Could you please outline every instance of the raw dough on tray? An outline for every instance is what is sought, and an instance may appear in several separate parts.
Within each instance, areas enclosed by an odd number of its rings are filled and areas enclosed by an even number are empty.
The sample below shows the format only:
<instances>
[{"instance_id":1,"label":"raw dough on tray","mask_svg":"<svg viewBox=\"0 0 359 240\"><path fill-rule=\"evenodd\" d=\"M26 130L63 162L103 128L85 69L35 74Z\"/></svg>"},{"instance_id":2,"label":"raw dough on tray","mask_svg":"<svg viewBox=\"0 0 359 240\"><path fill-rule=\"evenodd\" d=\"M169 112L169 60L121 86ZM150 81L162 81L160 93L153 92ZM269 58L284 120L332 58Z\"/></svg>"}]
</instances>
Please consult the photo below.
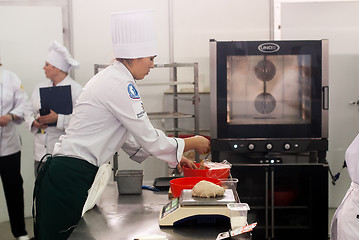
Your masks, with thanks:
<instances>
[{"instance_id":1,"label":"raw dough on tray","mask_svg":"<svg viewBox=\"0 0 359 240\"><path fill-rule=\"evenodd\" d=\"M204 197L208 198L212 197L223 196L225 191L225 189L211 182L204 180L202 180L195 185L192 190L192 196L200 197Z\"/></svg>"}]
</instances>

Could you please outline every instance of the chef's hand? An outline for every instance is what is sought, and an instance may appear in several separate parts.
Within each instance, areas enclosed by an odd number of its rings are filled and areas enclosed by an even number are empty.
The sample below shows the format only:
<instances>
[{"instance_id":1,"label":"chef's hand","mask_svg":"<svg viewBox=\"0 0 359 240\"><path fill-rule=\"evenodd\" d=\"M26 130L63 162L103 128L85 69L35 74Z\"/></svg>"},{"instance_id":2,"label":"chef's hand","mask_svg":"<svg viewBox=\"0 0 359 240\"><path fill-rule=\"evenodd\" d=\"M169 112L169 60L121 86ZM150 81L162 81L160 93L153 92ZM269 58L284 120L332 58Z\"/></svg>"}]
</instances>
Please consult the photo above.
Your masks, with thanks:
<instances>
[{"instance_id":1,"label":"chef's hand","mask_svg":"<svg viewBox=\"0 0 359 240\"><path fill-rule=\"evenodd\" d=\"M177 169L179 173L182 173L183 169L183 167L184 165L191 169L197 169L197 168L196 164L192 161L186 158L187 157L182 157L180 162L177 166Z\"/></svg>"},{"instance_id":2,"label":"chef's hand","mask_svg":"<svg viewBox=\"0 0 359 240\"><path fill-rule=\"evenodd\" d=\"M12 117L8 114L5 115L1 116L0 117L0 127L4 127L7 126L10 121L12 121Z\"/></svg>"},{"instance_id":3,"label":"chef's hand","mask_svg":"<svg viewBox=\"0 0 359 240\"><path fill-rule=\"evenodd\" d=\"M51 112L47 115L41 116L37 118L37 121L42 124L48 124L57 122L58 116L58 114L52 110L49 111Z\"/></svg>"},{"instance_id":4,"label":"chef's hand","mask_svg":"<svg viewBox=\"0 0 359 240\"><path fill-rule=\"evenodd\" d=\"M184 139L185 143L185 148L184 152L189 151L187 150L195 149L198 153L203 154L209 153L210 151L210 141L206 138L202 136L196 135L197 136L186 138Z\"/></svg>"},{"instance_id":5,"label":"chef's hand","mask_svg":"<svg viewBox=\"0 0 359 240\"><path fill-rule=\"evenodd\" d=\"M32 124L32 126L37 128L38 129L44 129L48 127L48 125L44 124L39 122L38 119L35 119Z\"/></svg>"}]
</instances>

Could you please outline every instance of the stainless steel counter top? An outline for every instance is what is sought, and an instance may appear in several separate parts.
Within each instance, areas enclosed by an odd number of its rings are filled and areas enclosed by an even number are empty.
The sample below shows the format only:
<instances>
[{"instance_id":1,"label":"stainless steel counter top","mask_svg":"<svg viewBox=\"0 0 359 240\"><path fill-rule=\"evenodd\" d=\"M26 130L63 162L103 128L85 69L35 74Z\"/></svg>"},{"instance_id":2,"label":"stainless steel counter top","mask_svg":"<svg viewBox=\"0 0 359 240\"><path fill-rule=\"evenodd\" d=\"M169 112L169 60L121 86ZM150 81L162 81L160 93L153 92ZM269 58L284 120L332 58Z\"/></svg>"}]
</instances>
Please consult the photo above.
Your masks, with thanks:
<instances>
[{"instance_id":1,"label":"stainless steel counter top","mask_svg":"<svg viewBox=\"0 0 359 240\"><path fill-rule=\"evenodd\" d=\"M139 236L156 235L166 236L168 240L216 239L218 234L226 231L230 228L230 224L217 224L170 227L159 227L159 214L163 206L169 202L168 197L168 193L164 191L160 192L155 192L148 190L142 190L142 195L119 195L116 182L110 182L103 194L100 201L97 206L85 213L69 239L72 240L94 240L104 240L127 239L132 240ZM239 239L250 239L247 235Z\"/></svg>"}]
</instances>

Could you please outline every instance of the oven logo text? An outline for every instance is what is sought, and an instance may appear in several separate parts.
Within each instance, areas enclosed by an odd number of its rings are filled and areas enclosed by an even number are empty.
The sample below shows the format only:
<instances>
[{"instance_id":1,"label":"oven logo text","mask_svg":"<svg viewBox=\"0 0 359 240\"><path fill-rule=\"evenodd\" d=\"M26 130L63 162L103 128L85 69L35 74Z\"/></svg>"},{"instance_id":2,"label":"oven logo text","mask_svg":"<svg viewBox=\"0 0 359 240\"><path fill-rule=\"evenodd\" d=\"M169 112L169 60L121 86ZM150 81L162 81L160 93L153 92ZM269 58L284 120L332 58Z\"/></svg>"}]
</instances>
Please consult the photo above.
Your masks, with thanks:
<instances>
[{"instance_id":1,"label":"oven logo text","mask_svg":"<svg viewBox=\"0 0 359 240\"><path fill-rule=\"evenodd\" d=\"M278 51L280 48L280 46L274 43L264 43L258 46L258 50L265 53L270 53Z\"/></svg>"}]
</instances>

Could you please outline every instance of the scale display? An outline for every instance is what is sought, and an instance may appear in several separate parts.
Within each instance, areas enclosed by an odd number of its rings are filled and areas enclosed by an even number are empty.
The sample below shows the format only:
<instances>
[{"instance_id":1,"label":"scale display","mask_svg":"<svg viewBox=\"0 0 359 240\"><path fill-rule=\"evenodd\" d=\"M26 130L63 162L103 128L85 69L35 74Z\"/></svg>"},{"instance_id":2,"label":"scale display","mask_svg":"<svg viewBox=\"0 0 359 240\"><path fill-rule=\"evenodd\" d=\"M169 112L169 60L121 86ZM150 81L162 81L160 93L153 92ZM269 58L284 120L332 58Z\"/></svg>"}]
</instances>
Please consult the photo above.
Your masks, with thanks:
<instances>
[{"instance_id":1,"label":"scale display","mask_svg":"<svg viewBox=\"0 0 359 240\"><path fill-rule=\"evenodd\" d=\"M162 209L160 218L162 219L168 215L168 214L173 212L174 211L179 208L179 197L178 197L174 199L162 207L164 208Z\"/></svg>"}]
</instances>

